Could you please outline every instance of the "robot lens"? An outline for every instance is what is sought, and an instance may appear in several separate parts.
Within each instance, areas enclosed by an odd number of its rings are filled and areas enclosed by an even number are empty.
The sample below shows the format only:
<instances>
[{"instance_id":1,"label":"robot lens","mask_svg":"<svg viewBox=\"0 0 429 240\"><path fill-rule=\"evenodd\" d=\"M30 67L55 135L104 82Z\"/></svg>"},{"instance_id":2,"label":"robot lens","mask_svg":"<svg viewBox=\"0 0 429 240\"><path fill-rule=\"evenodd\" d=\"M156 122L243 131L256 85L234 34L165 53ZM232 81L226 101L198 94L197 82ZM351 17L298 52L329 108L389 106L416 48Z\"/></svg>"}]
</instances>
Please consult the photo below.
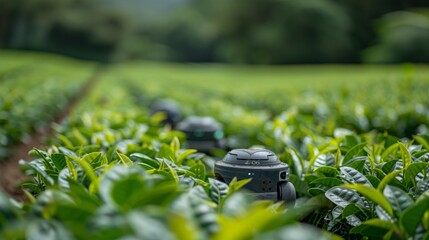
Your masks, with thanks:
<instances>
[{"instance_id":1,"label":"robot lens","mask_svg":"<svg viewBox=\"0 0 429 240\"><path fill-rule=\"evenodd\" d=\"M280 174L280 178L284 180L286 179L286 172L281 172Z\"/></svg>"}]
</instances>

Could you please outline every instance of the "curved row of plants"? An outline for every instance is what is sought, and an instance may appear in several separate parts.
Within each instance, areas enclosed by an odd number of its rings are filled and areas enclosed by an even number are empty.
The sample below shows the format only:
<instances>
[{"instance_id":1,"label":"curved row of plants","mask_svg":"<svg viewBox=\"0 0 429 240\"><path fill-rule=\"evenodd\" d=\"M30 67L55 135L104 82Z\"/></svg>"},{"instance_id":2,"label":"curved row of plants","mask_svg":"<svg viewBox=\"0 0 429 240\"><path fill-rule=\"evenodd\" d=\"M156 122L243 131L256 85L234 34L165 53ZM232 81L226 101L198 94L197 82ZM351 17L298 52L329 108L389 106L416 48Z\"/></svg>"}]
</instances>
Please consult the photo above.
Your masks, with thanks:
<instances>
[{"instance_id":1,"label":"curved row of plants","mask_svg":"<svg viewBox=\"0 0 429 240\"><path fill-rule=\"evenodd\" d=\"M94 68L93 64L77 62L59 57L27 54L22 55L14 52L2 52L0 62L4 63L0 73L0 160L9 156L11 146L20 142L25 142L31 133L35 131L39 131L48 125L57 114L66 107L68 103L81 89L83 85L93 73Z\"/></svg>"}]
</instances>

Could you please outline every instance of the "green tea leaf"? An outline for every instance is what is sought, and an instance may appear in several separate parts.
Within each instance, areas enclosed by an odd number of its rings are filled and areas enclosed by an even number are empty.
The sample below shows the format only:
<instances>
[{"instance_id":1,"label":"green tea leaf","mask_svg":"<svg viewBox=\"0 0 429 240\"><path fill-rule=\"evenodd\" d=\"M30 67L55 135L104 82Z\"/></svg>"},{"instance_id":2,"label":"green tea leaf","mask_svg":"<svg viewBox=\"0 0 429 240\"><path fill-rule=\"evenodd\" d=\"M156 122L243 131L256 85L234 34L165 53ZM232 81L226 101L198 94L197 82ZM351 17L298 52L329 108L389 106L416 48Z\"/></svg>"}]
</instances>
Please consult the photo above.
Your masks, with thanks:
<instances>
[{"instance_id":1,"label":"green tea leaf","mask_svg":"<svg viewBox=\"0 0 429 240\"><path fill-rule=\"evenodd\" d=\"M365 207L367 207L367 203L364 202L357 192L351 189L347 188L343 186L336 186L326 191L325 196L334 203L339 206L345 208L348 204L352 203Z\"/></svg>"},{"instance_id":2,"label":"green tea leaf","mask_svg":"<svg viewBox=\"0 0 429 240\"><path fill-rule=\"evenodd\" d=\"M129 157L124 154L117 152L117 156L118 155L120 159L122 164L126 166L132 166L133 164L133 163Z\"/></svg>"},{"instance_id":3,"label":"green tea leaf","mask_svg":"<svg viewBox=\"0 0 429 240\"><path fill-rule=\"evenodd\" d=\"M24 189L22 189L22 190L27 198L29 203L34 204L36 201L36 199L31 193ZM2 224L0 221L0 225Z\"/></svg>"},{"instance_id":4,"label":"green tea leaf","mask_svg":"<svg viewBox=\"0 0 429 240\"><path fill-rule=\"evenodd\" d=\"M62 154L52 154L51 157L53 163L58 171L60 171L67 166L65 156Z\"/></svg>"},{"instance_id":5,"label":"green tea leaf","mask_svg":"<svg viewBox=\"0 0 429 240\"><path fill-rule=\"evenodd\" d=\"M214 202L219 204L223 198L227 196L228 190L228 185L223 182L217 180L212 178L209 178L210 186L210 196L211 198Z\"/></svg>"},{"instance_id":6,"label":"green tea leaf","mask_svg":"<svg viewBox=\"0 0 429 240\"><path fill-rule=\"evenodd\" d=\"M39 161L41 161L43 163L44 169L46 172L49 171L55 171L55 167L51 160L49 156L49 154L44 151L42 151L38 149L34 148L34 149L38 154L40 157ZM35 161L37 161L36 159Z\"/></svg>"},{"instance_id":7,"label":"green tea leaf","mask_svg":"<svg viewBox=\"0 0 429 240\"><path fill-rule=\"evenodd\" d=\"M197 164L192 167L191 167L190 171L194 173L196 177L202 180L205 180L206 173L206 169L204 165L200 163Z\"/></svg>"},{"instance_id":8,"label":"green tea leaf","mask_svg":"<svg viewBox=\"0 0 429 240\"><path fill-rule=\"evenodd\" d=\"M358 145L360 141L358 136L354 134L352 135L345 135L345 140L346 146L352 147Z\"/></svg>"},{"instance_id":9,"label":"green tea leaf","mask_svg":"<svg viewBox=\"0 0 429 240\"><path fill-rule=\"evenodd\" d=\"M45 189L42 188L37 184L29 182L26 182L21 184L21 189L22 187L24 191L26 189L28 190L35 194L38 194Z\"/></svg>"},{"instance_id":10,"label":"green tea leaf","mask_svg":"<svg viewBox=\"0 0 429 240\"><path fill-rule=\"evenodd\" d=\"M361 144L356 145L349 150L344 157L342 161L342 166L347 165L349 160L358 155L363 151L363 148L368 144L365 142L363 143L359 143Z\"/></svg>"},{"instance_id":11,"label":"green tea leaf","mask_svg":"<svg viewBox=\"0 0 429 240\"><path fill-rule=\"evenodd\" d=\"M101 158L102 153L100 152L91 152L93 153L86 154L81 160L81 161L85 161L93 166L98 166Z\"/></svg>"},{"instance_id":12,"label":"green tea leaf","mask_svg":"<svg viewBox=\"0 0 429 240\"><path fill-rule=\"evenodd\" d=\"M170 147L170 146L164 143L162 143L162 144L157 155L158 158L165 158L169 160L174 160L175 158L175 154Z\"/></svg>"},{"instance_id":13,"label":"green tea leaf","mask_svg":"<svg viewBox=\"0 0 429 240\"><path fill-rule=\"evenodd\" d=\"M75 165L74 166L73 162L66 158L66 162L67 168L70 173L71 178L75 180L77 180L78 176L78 175Z\"/></svg>"},{"instance_id":14,"label":"green tea leaf","mask_svg":"<svg viewBox=\"0 0 429 240\"><path fill-rule=\"evenodd\" d=\"M399 143L399 145L401 152L402 160L404 169L406 169L411 163L412 162L411 155L407 148L403 143Z\"/></svg>"},{"instance_id":15,"label":"green tea leaf","mask_svg":"<svg viewBox=\"0 0 429 240\"><path fill-rule=\"evenodd\" d=\"M271 223L276 221L277 214L259 205L256 205L251 208L247 210L246 214L241 216L237 218L230 219L226 218L222 219L220 229L213 237L214 240L228 240L247 239L251 239L253 235L252 231L248 231L248 229L253 229L253 231L257 231L261 229L265 226Z\"/></svg>"},{"instance_id":16,"label":"green tea leaf","mask_svg":"<svg viewBox=\"0 0 429 240\"><path fill-rule=\"evenodd\" d=\"M396 150L400 147L399 146L400 142L396 143L390 146L385 150L383 152L381 156L381 159L384 161L386 161L387 157L391 154L394 154Z\"/></svg>"},{"instance_id":17,"label":"green tea leaf","mask_svg":"<svg viewBox=\"0 0 429 240\"><path fill-rule=\"evenodd\" d=\"M372 186L372 185L369 181L363 174L359 172L355 169L348 167L341 167L340 170L342 174L342 179L343 177L346 181L359 184L363 184L368 186Z\"/></svg>"},{"instance_id":18,"label":"green tea leaf","mask_svg":"<svg viewBox=\"0 0 429 240\"><path fill-rule=\"evenodd\" d=\"M429 149L429 142L424 139L423 137L416 135L415 135L412 137L426 149Z\"/></svg>"},{"instance_id":19,"label":"green tea leaf","mask_svg":"<svg viewBox=\"0 0 429 240\"><path fill-rule=\"evenodd\" d=\"M302 177L304 166L303 160L299 155L296 150L292 149L287 149L287 151L291 156L296 173L299 177Z\"/></svg>"},{"instance_id":20,"label":"green tea leaf","mask_svg":"<svg viewBox=\"0 0 429 240\"><path fill-rule=\"evenodd\" d=\"M306 180L299 179L296 175L292 174L289 177L289 182L291 182L295 187L296 192L297 192L299 196L299 194L306 195L309 187L307 182L310 182L311 180L308 181Z\"/></svg>"},{"instance_id":21,"label":"green tea leaf","mask_svg":"<svg viewBox=\"0 0 429 240\"><path fill-rule=\"evenodd\" d=\"M175 169L174 170L172 166L169 165L171 164L164 164L168 167L167 168L175 182L177 184L179 181L178 175Z\"/></svg>"},{"instance_id":22,"label":"green tea leaf","mask_svg":"<svg viewBox=\"0 0 429 240\"><path fill-rule=\"evenodd\" d=\"M176 239L181 240L197 240L198 238L198 228L193 224L187 223L189 224L182 224L187 222L186 218L179 214L171 214L168 219L169 227L169 228L176 238Z\"/></svg>"},{"instance_id":23,"label":"green tea leaf","mask_svg":"<svg viewBox=\"0 0 429 240\"><path fill-rule=\"evenodd\" d=\"M413 236L425 213L429 208L429 192L427 191L428 194L422 194L413 205L408 208L404 210L403 214L400 217L399 221L402 226L410 236Z\"/></svg>"},{"instance_id":24,"label":"green tea leaf","mask_svg":"<svg viewBox=\"0 0 429 240\"><path fill-rule=\"evenodd\" d=\"M230 195L235 192L242 188L244 186L252 180L251 178L245 179L244 179L237 181L237 179L235 176L229 184L228 191L227 195Z\"/></svg>"},{"instance_id":25,"label":"green tea leaf","mask_svg":"<svg viewBox=\"0 0 429 240\"><path fill-rule=\"evenodd\" d=\"M93 211L90 210L83 207L79 205L69 204L62 204L60 203L57 209L56 216L59 220L66 222L75 222L77 223L83 221L87 221L92 215Z\"/></svg>"},{"instance_id":26,"label":"green tea leaf","mask_svg":"<svg viewBox=\"0 0 429 240\"><path fill-rule=\"evenodd\" d=\"M324 195L327 192L323 189L319 188L310 188L306 191L308 191L308 195L309 194L312 196Z\"/></svg>"},{"instance_id":27,"label":"green tea leaf","mask_svg":"<svg viewBox=\"0 0 429 240\"><path fill-rule=\"evenodd\" d=\"M380 180L376 177L372 175L365 175L365 176L374 188L377 188L380 183Z\"/></svg>"},{"instance_id":28,"label":"green tea leaf","mask_svg":"<svg viewBox=\"0 0 429 240\"><path fill-rule=\"evenodd\" d=\"M312 166L313 168L317 168L323 166L332 166L332 167L336 165L336 156L333 155L335 154L329 153L328 154L324 154L318 155L314 162Z\"/></svg>"},{"instance_id":29,"label":"green tea leaf","mask_svg":"<svg viewBox=\"0 0 429 240\"><path fill-rule=\"evenodd\" d=\"M211 235L219 231L219 224L217 220L217 216L214 208L210 207L207 203L202 200L194 195L189 195L189 201L192 211L193 218L194 218L199 225L201 229L202 229L209 235Z\"/></svg>"},{"instance_id":30,"label":"green tea leaf","mask_svg":"<svg viewBox=\"0 0 429 240\"><path fill-rule=\"evenodd\" d=\"M342 214L342 218L346 218L347 217L355 214L361 211L359 207L358 207L354 204L349 204L343 209Z\"/></svg>"},{"instance_id":31,"label":"green tea leaf","mask_svg":"<svg viewBox=\"0 0 429 240\"><path fill-rule=\"evenodd\" d=\"M386 173L386 174L391 172L395 170L395 167L397 163L400 160L390 160L392 161L385 162L382 167L383 172Z\"/></svg>"},{"instance_id":32,"label":"green tea leaf","mask_svg":"<svg viewBox=\"0 0 429 240\"><path fill-rule=\"evenodd\" d=\"M77 145L87 145L88 143L87 139L82 134L77 128L73 128L71 132L73 136L77 141Z\"/></svg>"},{"instance_id":33,"label":"green tea leaf","mask_svg":"<svg viewBox=\"0 0 429 240\"><path fill-rule=\"evenodd\" d=\"M116 165L108 171L105 174L101 179L100 184L99 190L99 194L102 200L109 205L114 206L116 202L112 199L111 192L113 187L115 183L129 178L139 179L139 178L144 176L145 172L139 167L126 167L122 165ZM140 189L139 191L144 191L144 189Z\"/></svg>"},{"instance_id":34,"label":"green tea leaf","mask_svg":"<svg viewBox=\"0 0 429 240\"><path fill-rule=\"evenodd\" d=\"M74 145L73 144L67 137L61 134L57 134L56 137L63 143L66 148L73 148Z\"/></svg>"},{"instance_id":35,"label":"green tea leaf","mask_svg":"<svg viewBox=\"0 0 429 240\"><path fill-rule=\"evenodd\" d=\"M319 158L319 163L327 162L331 164L333 161L335 164L335 160L331 152L337 151L339 149L335 146L331 146L327 145L328 146L322 147L319 149L320 151L318 155L314 155L309 161L308 166L309 170L313 166L318 158ZM329 157L327 160L326 157L329 156ZM328 154L329 153L331 154Z\"/></svg>"},{"instance_id":36,"label":"green tea leaf","mask_svg":"<svg viewBox=\"0 0 429 240\"><path fill-rule=\"evenodd\" d=\"M154 168L154 167L146 163L142 162L139 162L135 164L141 166L146 170L158 169L159 168Z\"/></svg>"},{"instance_id":37,"label":"green tea leaf","mask_svg":"<svg viewBox=\"0 0 429 240\"><path fill-rule=\"evenodd\" d=\"M63 147L59 147L59 150L67 157L74 160L78 160L79 158L76 153L67 148Z\"/></svg>"},{"instance_id":38,"label":"green tea leaf","mask_svg":"<svg viewBox=\"0 0 429 240\"><path fill-rule=\"evenodd\" d=\"M178 138L176 137L178 136L174 136L170 144L170 148L172 152L172 153L174 156L178 156L178 154L180 147L180 142Z\"/></svg>"},{"instance_id":39,"label":"green tea leaf","mask_svg":"<svg viewBox=\"0 0 429 240\"><path fill-rule=\"evenodd\" d=\"M407 193L400 189L396 187L387 185L384 189L383 193L386 198L389 202L392 207L393 210L396 214L396 216L400 216L404 210L411 206L414 202L408 195Z\"/></svg>"},{"instance_id":40,"label":"green tea leaf","mask_svg":"<svg viewBox=\"0 0 429 240\"><path fill-rule=\"evenodd\" d=\"M198 151L194 149L188 149L184 151L177 157L176 164L180 165L179 166L183 164L184 159L190 155Z\"/></svg>"},{"instance_id":41,"label":"green tea leaf","mask_svg":"<svg viewBox=\"0 0 429 240\"><path fill-rule=\"evenodd\" d=\"M377 205L375 209L378 217L379 218L384 221L394 222L396 221L394 217L390 216L380 205Z\"/></svg>"},{"instance_id":42,"label":"green tea leaf","mask_svg":"<svg viewBox=\"0 0 429 240\"><path fill-rule=\"evenodd\" d=\"M393 216L393 212L392 208L390 204L387 200L380 192L373 188L365 185L359 184L354 185L350 184L346 184L345 187L356 190L357 191L368 199L384 208L389 214L389 215Z\"/></svg>"},{"instance_id":43,"label":"green tea leaf","mask_svg":"<svg viewBox=\"0 0 429 240\"><path fill-rule=\"evenodd\" d=\"M310 181L310 185L315 185L319 184L328 187L332 187L337 186L342 184L344 183L340 180L336 178L328 177L322 177L324 178L319 178L311 182Z\"/></svg>"},{"instance_id":44,"label":"green tea leaf","mask_svg":"<svg viewBox=\"0 0 429 240\"><path fill-rule=\"evenodd\" d=\"M376 239L383 239L383 236L388 233L389 230L393 229L397 229L396 225L394 223L377 219L371 219L369 220L364 222L360 225L355 227L350 230L350 233L354 234L358 234Z\"/></svg>"},{"instance_id":45,"label":"green tea leaf","mask_svg":"<svg viewBox=\"0 0 429 240\"><path fill-rule=\"evenodd\" d=\"M89 211L95 211L100 205L100 201L98 196L94 196L90 194L87 188L84 187L82 183L72 179L68 179L68 181L70 192L69 194L70 196L78 206Z\"/></svg>"},{"instance_id":46,"label":"green tea leaf","mask_svg":"<svg viewBox=\"0 0 429 240\"><path fill-rule=\"evenodd\" d=\"M35 162L27 162L21 161L20 164L28 167L35 171L42 180L45 185L53 185L55 181L54 180L45 170L46 169L42 169L43 167L43 165L41 166Z\"/></svg>"},{"instance_id":47,"label":"green tea leaf","mask_svg":"<svg viewBox=\"0 0 429 240\"><path fill-rule=\"evenodd\" d=\"M114 182L110 191L110 197L119 208L126 211L133 207L130 200L137 195L144 194L145 184L143 178L139 175L131 175L126 178L118 180L119 181Z\"/></svg>"},{"instance_id":48,"label":"green tea leaf","mask_svg":"<svg viewBox=\"0 0 429 240\"><path fill-rule=\"evenodd\" d=\"M369 162L368 157L364 157L360 156L361 157L357 157L350 159L347 165L347 166L355 169L359 171L359 172L363 172L366 163L368 160Z\"/></svg>"},{"instance_id":49,"label":"green tea leaf","mask_svg":"<svg viewBox=\"0 0 429 240\"><path fill-rule=\"evenodd\" d=\"M400 172L401 171L396 171L392 172L388 174L381 180L379 186L378 184L377 190L381 192L389 182L393 180Z\"/></svg>"},{"instance_id":50,"label":"green tea leaf","mask_svg":"<svg viewBox=\"0 0 429 240\"><path fill-rule=\"evenodd\" d=\"M420 162L413 162L415 163L411 163L404 171L404 178L407 183L411 183L414 187L416 186L416 182L415 179L418 173L422 171L428 167L428 163Z\"/></svg>"},{"instance_id":51,"label":"green tea leaf","mask_svg":"<svg viewBox=\"0 0 429 240\"><path fill-rule=\"evenodd\" d=\"M148 156L144 154L138 153L133 153L130 155L130 159L134 160L132 161L141 162L147 164L154 168L158 169L160 167L160 163L159 161Z\"/></svg>"},{"instance_id":52,"label":"green tea leaf","mask_svg":"<svg viewBox=\"0 0 429 240\"><path fill-rule=\"evenodd\" d=\"M97 181L97 176L94 170L90 164L86 161L85 162L84 157L82 160L76 161L76 162L85 172L91 180L92 181ZM99 156L99 153L98 154Z\"/></svg>"},{"instance_id":53,"label":"green tea leaf","mask_svg":"<svg viewBox=\"0 0 429 240\"><path fill-rule=\"evenodd\" d=\"M327 166L323 166L316 168L314 171L318 173L320 173L327 177L336 177L338 173L338 170L336 168Z\"/></svg>"}]
</instances>

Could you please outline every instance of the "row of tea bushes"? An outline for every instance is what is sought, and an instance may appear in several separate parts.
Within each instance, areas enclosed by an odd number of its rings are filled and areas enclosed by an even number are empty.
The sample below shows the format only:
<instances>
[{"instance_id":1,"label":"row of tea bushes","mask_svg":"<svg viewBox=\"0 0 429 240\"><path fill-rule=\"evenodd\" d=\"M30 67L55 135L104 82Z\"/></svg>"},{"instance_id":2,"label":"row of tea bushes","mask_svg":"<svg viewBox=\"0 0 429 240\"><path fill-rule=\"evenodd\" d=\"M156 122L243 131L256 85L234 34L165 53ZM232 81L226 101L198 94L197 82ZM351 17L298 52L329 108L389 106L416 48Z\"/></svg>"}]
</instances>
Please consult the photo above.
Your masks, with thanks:
<instances>
[{"instance_id":1,"label":"row of tea bushes","mask_svg":"<svg viewBox=\"0 0 429 240\"><path fill-rule=\"evenodd\" d=\"M35 131L39 131L43 128L48 126L55 116L59 114L67 105L80 91L85 82L90 78L93 73L95 65L90 63L84 63L62 58L61 57L18 53L14 52L1 52L0 62L4 64L0 70L0 159L8 157L10 153L10 147L15 144L21 142L25 142L29 135Z\"/></svg>"}]
</instances>

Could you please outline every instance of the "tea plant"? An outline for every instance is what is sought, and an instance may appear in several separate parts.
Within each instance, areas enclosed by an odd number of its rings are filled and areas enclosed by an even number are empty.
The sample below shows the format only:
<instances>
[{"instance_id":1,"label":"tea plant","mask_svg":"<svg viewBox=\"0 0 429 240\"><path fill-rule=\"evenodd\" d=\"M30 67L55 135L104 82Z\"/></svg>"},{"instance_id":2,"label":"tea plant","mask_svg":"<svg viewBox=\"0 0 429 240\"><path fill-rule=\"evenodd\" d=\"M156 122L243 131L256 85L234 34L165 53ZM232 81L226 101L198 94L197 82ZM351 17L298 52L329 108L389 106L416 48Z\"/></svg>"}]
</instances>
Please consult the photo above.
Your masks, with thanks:
<instances>
[{"instance_id":1,"label":"tea plant","mask_svg":"<svg viewBox=\"0 0 429 240\"><path fill-rule=\"evenodd\" d=\"M27 55L25 59L19 58L12 54L2 52L2 57L0 61L6 61L0 73L0 159L8 157L10 153L10 146L20 142L26 141L30 134L43 128L48 126L51 120L64 109L74 96L80 91L82 86L91 75L94 68L94 64L87 64L50 56Z\"/></svg>"},{"instance_id":2,"label":"tea plant","mask_svg":"<svg viewBox=\"0 0 429 240\"><path fill-rule=\"evenodd\" d=\"M323 76L336 84L332 88L302 86L303 77L292 68L294 83L288 82L274 87L254 82L268 75L265 68L252 69L241 67L226 70L224 78L243 76L229 86L224 84L212 85L220 77L212 72L214 67L193 66L195 71L179 65L171 65L168 72L163 64L135 63L110 67L90 94L63 123L55 126L56 133L46 149L33 149L30 153L34 160L30 162L21 162L24 172L33 179L21 184L30 202L20 204L0 193L0 238L9 239L35 238L58 239L346 239L429 239L429 149L427 92L429 88L427 77L421 67L402 69L396 66L393 77L382 79L369 66L361 67L369 72L358 85L343 83L348 74ZM213 162L224 154L208 156L187 148L184 134L161 124L163 114L149 115L150 103L162 97L177 99L185 115L210 115L224 125L228 145L232 148L264 147L273 151L290 167L290 181L295 185L298 198L295 206L256 199L252 194L243 188L250 179L233 180L229 185L214 179ZM279 84L287 72L277 68L271 68L272 81ZM243 78L244 69L252 73ZM379 80L370 82L375 75ZM385 71L390 67L379 67Z\"/></svg>"}]
</instances>

